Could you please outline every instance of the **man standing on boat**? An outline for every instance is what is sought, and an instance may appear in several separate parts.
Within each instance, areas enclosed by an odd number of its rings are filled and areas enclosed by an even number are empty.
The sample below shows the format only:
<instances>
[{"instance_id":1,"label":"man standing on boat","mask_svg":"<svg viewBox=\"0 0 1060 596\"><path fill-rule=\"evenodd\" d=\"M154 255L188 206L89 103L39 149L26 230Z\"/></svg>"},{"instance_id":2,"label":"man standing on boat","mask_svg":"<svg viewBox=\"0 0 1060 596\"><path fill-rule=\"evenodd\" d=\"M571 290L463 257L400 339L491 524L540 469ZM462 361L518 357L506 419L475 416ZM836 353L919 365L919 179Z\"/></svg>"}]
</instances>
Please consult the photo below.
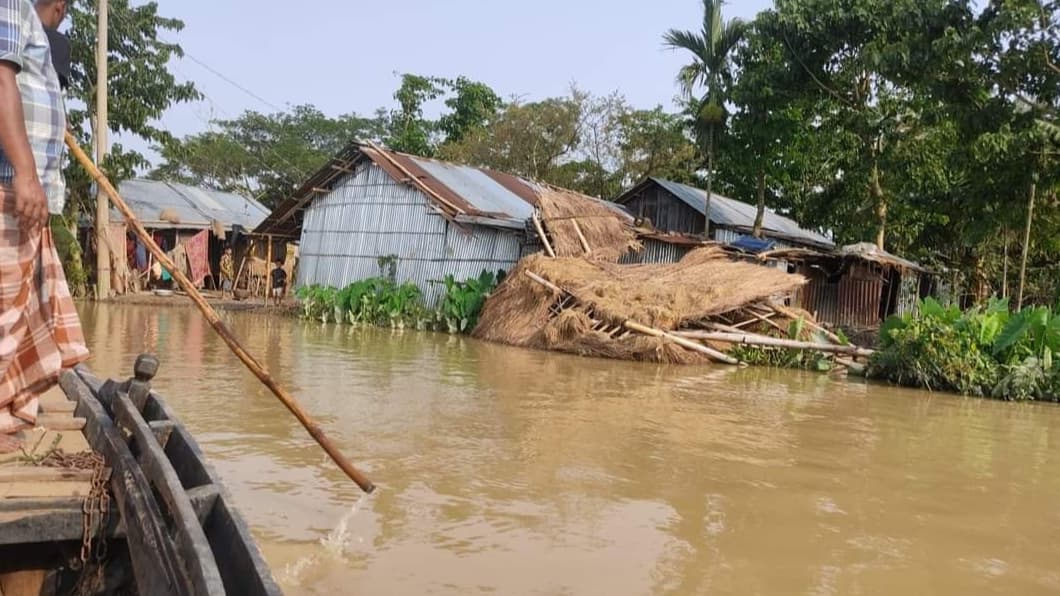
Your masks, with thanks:
<instances>
[{"instance_id":1,"label":"man standing on boat","mask_svg":"<svg viewBox=\"0 0 1060 596\"><path fill-rule=\"evenodd\" d=\"M0 453L17 450L21 445L20 432L36 424L39 396L56 384L60 371L84 361L88 356L80 325L48 224L49 213L61 214L65 200L65 183L62 176L63 144L66 122L63 97L58 74L53 66L46 29L57 29L66 15L67 0L18 0L0 0L0 204L0 414Z\"/></svg>"}]
</instances>

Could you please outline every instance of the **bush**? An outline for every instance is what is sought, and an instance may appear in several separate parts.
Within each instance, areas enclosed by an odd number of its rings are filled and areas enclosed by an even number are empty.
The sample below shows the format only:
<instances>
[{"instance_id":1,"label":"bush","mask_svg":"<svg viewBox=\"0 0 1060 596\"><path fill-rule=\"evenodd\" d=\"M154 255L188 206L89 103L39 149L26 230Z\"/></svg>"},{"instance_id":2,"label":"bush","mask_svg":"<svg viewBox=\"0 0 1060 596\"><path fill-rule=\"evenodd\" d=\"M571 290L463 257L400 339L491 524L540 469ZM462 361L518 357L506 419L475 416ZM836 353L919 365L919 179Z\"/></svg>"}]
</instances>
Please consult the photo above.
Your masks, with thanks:
<instances>
[{"instance_id":1,"label":"bush","mask_svg":"<svg viewBox=\"0 0 1060 596\"><path fill-rule=\"evenodd\" d=\"M967 395L986 396L1009 400L1060 400L1060 368L1054 362L1054 356L1060 348L1060 318L1047 308L1031 308L1011 315L1007 301L993 300L984 308L974 308L963 312L955 308L946 309L931 298L922 301L918 314L890 318L881 329L881 347L870 363L868 375L904 385L954 391Z\"/></svg>"}]
</instances>

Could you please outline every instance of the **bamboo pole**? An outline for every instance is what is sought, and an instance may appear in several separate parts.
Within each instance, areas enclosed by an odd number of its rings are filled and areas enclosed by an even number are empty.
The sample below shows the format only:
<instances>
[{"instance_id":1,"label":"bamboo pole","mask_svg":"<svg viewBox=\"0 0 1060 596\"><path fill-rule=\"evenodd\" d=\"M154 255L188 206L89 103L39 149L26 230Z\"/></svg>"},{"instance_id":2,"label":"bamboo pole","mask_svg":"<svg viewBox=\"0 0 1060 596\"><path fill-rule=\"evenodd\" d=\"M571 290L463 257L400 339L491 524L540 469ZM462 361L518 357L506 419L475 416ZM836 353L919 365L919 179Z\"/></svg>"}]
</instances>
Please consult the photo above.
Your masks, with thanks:
<instances>
[{"instance_id":1,"label":"bamboo pole","mask_svg":"<svg viewBox=\"0 0 1060 596\"><path fill-rule=\"evenodd\" d=\"M73 155L110 199L149 250L162 265L171 271L173 277L197 306L216 332L242 362L283 404L298 420L310 435L342 470L352 480L367 494L375 490L374 484L359 471L346 459L320 426L304 409L299 402L277 383L264 366L246 350L192 283L157 245L110 182L89 159L71 134L67 132L66 143Z\"/></svg>"},{"instance_id":2,"label":"bamboo pole","mask_svg":"<svg viewBox=\"0 0 1060 596\"><path fill-rule=\"evenodd\" d=\"M458 214L462 215L467 214L465 210L445 199L415 176L404 166L398 162L388 153L370 141L366 141L366 144L394 167L404 174L415 187L454 211Z\"/></svg>"},{"instance_id":3,"label":"bamboo pole","mask_svg":"<svg viewBox=\"0 0 1060 596\"><path fill-rule=\"evenodd\" d=\"M536 211L532 217L535 228L540 237L548 255L553 258L555 258L556 254L551 245L546 235Z\"/></svg>"},{"instance_id":4,"label":"bamboo pole","mask_svg":"<svg viewBox=\"0 0 1060 596\"><path fill-rule=\"evenodd\" d=\"M578 223L577 219L572 219L572 224L586 255L591 255L592 251Z\"/></svg>"},{"instance_id":5,"label":"bamboo pole","mask_svg":"<svg viewBox=\"0 0 1060 596\"><path fill-rule=\"evenodd\" d=\"M271 292L271 278L272 256L272 237L266 234L266 264L265 269L266 273L265 296L265 306L268 306Z\"/></svg>"},{"instance_id":6,"label":"bamboo pole","mask_svg":"<svg viewBox=\"0 0 1060 596\"><path fill-rule=\"evenodd\" d=\"M763 315L749 308L744 311L748 313L756 320L766 324L776 329L782 333L788 334L788 330L770 319L769 316Z\"/></svg>"},{"instance_id":7,"label":"bamboo pole","mask_svg":"<svg viewBox=\"0 0 1060 596\"><path fill-rule=\"evenodd\" d=\"M688 349L702 353L719 362L732 365L739 365L740 361L737 359L699 343L678 335L650 327L645 326L632 321L625 321L624 326L632 331L646 335L666 339Z\"/></svg>"},{"instance_id":8,"label":"bamboo pole","mask_svg":"<svg viewBox=\"0 0 1060 596\"><path fill-rule=\"evenodd\" d=\"M792 319L802 319L805 325L822 333L830 340L839 345L845 344L839 336L813 321L808 319L804 316L797 313L780 304L773 303L769 306L778 312Z\"/></svg>"},{"instance_id":9,"label":"bamboo pole","mask_svg":"<svg viewBox=\"0 0 1060 596\"><path fill-rule=\"evenodd\" d=\"M755 346L784 348L800 350L808 350L826 353L851 355L859 357L871 357L875 352L856 346L847 346L800 341L746 333L713 332L709 331L677 331L672 334L683 338Z\"/></svg>"}]
</instances>

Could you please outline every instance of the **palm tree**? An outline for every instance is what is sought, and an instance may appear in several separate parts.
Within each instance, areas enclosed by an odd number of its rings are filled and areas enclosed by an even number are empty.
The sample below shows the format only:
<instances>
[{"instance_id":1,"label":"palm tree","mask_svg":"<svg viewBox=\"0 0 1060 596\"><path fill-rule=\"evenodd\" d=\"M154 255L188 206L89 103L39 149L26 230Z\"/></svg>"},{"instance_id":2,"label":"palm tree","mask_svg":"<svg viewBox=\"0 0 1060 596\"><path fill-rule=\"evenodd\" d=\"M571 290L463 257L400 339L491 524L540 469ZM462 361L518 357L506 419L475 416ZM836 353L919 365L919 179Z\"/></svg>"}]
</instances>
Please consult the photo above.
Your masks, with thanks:
<instances>
[{"instance_id":1,"label":"palm tree","mask_svg":"<svg viewBox=\"0 0 1060 596\"><path fill-rule=\"evenodd\" d=\"M705 232L709 238L714 161L714 148L716 132L723 126L725 119L725 95L733 79L732 53L744 36L747 26L740 18L724 21L722 15L723 0L702 0L704 12L702 31L696 32L672 29L664 34L664 43L669 49L685 50L693 55L693 61L679 70L678 79L693 108L698 130L705 139L708 165L705 213ZM701 100L693 100L697 87L703 87L705 92Z\"/></svg>"}]
</instances>

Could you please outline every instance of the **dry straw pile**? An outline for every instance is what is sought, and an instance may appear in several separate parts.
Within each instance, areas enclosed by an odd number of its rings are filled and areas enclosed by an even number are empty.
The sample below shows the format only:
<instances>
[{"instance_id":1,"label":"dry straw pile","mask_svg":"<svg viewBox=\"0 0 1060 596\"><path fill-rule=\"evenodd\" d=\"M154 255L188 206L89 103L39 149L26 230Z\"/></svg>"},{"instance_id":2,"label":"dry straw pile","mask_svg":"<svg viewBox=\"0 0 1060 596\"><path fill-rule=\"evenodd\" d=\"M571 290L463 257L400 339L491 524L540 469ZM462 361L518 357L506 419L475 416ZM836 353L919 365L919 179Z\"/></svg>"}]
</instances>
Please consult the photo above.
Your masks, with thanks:
<instances>
[{"instance_id":1,"label":"dry straw pile","mask_svg":"<svg viewBox=\"0 0 1060 596\"><path fill-rule=\"evenodd\" d=\"M627 265L569 257L553 259L537 254L522 260L486 303L474 335L478 338L518 346L556 350L585 355L658 362L690 363L707 361L705 357L666 340L628 332L623 326L629 321L667 332L696 326L703 321L741 309L750 304L786 296L806 282L803 277L733 258L717 247L694 250L681 261L673 264ZM557 291L531 278L530 272L561 289Z\"/></svg>"},{"instance_id":2,"label":"dry straw pile","mask_svg":"<svg viewBox=\"0 0 1060 596\"><path fill-rule=\"evenodd\" d=\"M557 257L582 257L616 263L624 254L641 249L628 216L602 202L572 192L557 190L549 190L538 196L542 223L547 232Z\"/></svg>"}]
</instances>

